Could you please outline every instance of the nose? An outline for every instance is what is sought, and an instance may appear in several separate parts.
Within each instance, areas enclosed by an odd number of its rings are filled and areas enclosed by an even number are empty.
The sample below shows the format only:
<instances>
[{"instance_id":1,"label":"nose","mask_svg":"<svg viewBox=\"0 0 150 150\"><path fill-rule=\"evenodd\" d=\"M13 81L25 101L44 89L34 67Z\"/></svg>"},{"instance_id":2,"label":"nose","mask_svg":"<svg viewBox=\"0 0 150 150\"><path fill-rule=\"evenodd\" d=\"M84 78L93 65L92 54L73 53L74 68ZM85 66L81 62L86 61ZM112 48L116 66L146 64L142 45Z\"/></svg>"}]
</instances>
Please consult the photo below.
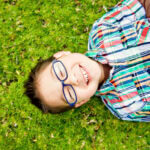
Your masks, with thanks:
<instances>
[{"instance_id":1,"label":"nose","mask_svg":"<svg viewBox=\"0 0 150 150\"><path fill-rule=\"evenodd\" d=\"M69 75L68 74L68 78L66 82L66 83L77 86L78 84L78 80L73 73Z\"/></svg>"}]
</instances>

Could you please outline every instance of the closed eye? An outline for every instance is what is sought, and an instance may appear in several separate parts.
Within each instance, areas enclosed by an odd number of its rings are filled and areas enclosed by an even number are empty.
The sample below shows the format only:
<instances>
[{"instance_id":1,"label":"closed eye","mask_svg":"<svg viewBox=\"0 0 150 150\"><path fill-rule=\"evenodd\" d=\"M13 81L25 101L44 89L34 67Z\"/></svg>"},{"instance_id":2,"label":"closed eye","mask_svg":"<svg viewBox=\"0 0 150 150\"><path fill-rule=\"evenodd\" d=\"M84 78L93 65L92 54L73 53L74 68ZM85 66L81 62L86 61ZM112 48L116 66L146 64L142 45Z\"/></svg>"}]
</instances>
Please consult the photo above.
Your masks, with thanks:
<instances>
[{"instance_id":1,"label":"closed eye","mask_svg":"<svg viewBox=\"0 0 150 150\"><path fill-rule=\"evenodd\" d=\"M68 89L68 91L70 98L70 99L74 99L70 91Z\"/></svg>"},{"instance_id":2,"label":"closed eye","mask_svg":"<svg viewBox=\"0 0 150 150\"><path fill-rule=\"evenodd\" d=\"M61 70L60 69L60 74L63 78L63 74Z\"/></svg>"},{"instance_id":3,"label":"closed eye","mask_svg":"<svg viewBox=\"0 0 150 150\"><path fill-rule=\"evenodd\" d=\"M61 77L64 77L65 76L63 68L60 66L58 66L59 72Z\"/></svg>"}]
</instances>

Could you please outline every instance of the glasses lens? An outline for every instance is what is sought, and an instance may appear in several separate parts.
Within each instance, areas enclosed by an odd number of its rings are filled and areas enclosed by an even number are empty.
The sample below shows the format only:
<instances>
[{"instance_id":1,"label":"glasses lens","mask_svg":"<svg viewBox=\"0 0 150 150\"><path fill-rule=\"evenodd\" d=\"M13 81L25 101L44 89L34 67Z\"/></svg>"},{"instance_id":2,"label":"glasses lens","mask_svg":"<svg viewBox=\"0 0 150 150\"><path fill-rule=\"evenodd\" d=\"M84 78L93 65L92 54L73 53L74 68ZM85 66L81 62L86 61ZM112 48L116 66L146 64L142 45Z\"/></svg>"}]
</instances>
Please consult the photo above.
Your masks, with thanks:
<instances>
[{"instance_id":1,"label":"glasses lens","mask_svg":"<svg viewBox=\"0 0 150 150\"><path fill-rule=\"evenodd\" d=\"M64 93L65 97L69 103L74 103L76 100L76 96L75 92L72 87L73 86L65 86L64 89Z\"/></svg>"},{"instance_id":2,"label":"glasses lens","mask_svg":"<svg viewBox=\"0 0 150 150\"><path fill-rule=\"evenodd\" d=\"M66 78L67 74L65 69L61 62L58 62L54 63L54 69L57 76L60 80L64 80Z\"/></svg>"}]
</instances>

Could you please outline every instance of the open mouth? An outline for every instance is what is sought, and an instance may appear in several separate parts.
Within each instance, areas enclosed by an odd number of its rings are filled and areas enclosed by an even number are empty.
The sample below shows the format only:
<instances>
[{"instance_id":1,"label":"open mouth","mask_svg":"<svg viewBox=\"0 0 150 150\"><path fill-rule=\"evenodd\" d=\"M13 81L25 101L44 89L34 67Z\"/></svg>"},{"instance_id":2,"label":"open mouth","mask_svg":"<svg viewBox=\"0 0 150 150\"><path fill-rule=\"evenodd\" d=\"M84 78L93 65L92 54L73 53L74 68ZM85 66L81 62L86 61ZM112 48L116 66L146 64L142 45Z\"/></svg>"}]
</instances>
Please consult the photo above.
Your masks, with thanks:
<instances>
[{"instance_id":1,"label":"open mouth","mask_svg":"<svg viewBox=\"0 0 150 150\"><path fill-rule=\"evenodd\" d=\"M87 85L88 85L90 78L88 73L84 67L80 65L79 66L81 69L82 74Z\"/></svg>"}]
</instances>

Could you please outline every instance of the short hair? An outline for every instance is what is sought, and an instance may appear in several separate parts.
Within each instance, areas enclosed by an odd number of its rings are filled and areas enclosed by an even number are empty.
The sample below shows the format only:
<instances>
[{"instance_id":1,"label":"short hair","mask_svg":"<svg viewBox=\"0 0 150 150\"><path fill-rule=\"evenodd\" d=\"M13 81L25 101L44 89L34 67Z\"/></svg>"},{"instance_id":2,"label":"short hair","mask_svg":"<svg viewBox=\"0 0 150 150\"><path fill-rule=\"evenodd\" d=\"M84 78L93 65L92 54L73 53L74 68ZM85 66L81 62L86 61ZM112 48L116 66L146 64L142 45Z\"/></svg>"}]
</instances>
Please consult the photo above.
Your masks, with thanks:
<instances>
[{"instance_id":1,"label":"short hair","mask_svg":"<svg viewBox=\"0 0 150 150\"><path fill-rule=\"evenodd\" d=\"M32 69L27 80L24 85L25 89L25 93L29 98L32 104L36 106L38 108L44 113L45 113L49 112L49 108L42 103L42 99L41 98L37 96L37 88L36 86L38 77L41 72L54 60L54 58L52 55L51 57L45 60L40 59L36 66Z\"/></svg>"},{"instance_id":2,"label":"short hair","mask_svg":"<svg viewBox=\"0 0 150 150\"><path fill-rule=\"evenodd\" d=\"M39 96L37 88L38 83L36 82L38 82L38 78L41 72L55 59L52 55L51 57L45 60L40 60L37 64L31 71L29 75L28 79L25 83L24 85L25 89L25 93L29 98L32 104L36 106L38 108L44 113L49 113L47 112L54 113L58 113L66 111L75 107L70 107L69 105L63 108L52 108L49 106L48 106L42 102L42 97Z\"/></svg>"}]
</instances>

